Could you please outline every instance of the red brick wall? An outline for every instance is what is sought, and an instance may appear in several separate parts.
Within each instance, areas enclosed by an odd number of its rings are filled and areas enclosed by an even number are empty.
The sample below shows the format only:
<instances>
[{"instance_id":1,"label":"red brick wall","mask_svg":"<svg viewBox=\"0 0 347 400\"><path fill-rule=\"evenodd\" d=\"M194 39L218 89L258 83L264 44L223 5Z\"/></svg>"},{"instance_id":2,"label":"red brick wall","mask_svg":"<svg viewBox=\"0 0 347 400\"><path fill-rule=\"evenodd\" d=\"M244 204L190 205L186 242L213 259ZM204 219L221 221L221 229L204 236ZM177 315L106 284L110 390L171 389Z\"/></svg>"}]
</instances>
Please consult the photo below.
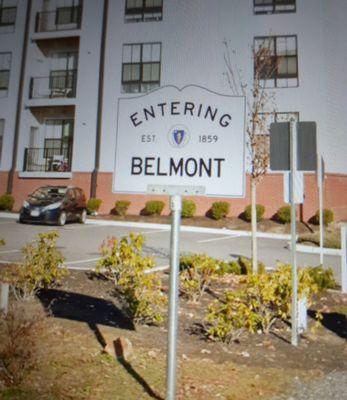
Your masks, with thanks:
<instances>
[{"instance_id":1,"label":"red brick wall","mask_svg":"<svg viewBox=\"0 0 347 400\"><path fill-rule=\"evenodd\" d=\"M103 200L100 213L109 213L114 206L115 200L126 199L131 200L131 204L128 210L129 214L138 214L144 206L146 201L153 199L162 199L166 204L164 211L165 215L169 213L168 196L157 196L114 194L112 192L112 173L99 173L98 177L97 196ZM16 200L15 208L19 209L25 197L37 187L50 184L61 185L75 185L81 187L85 192L88 197L90 192L91 173L80 173L73 173L73 179L39 179L19 178L17 173L15 176L13 194ZM331 208L334 212L336 221L343 220L347 220L347 175L331 174L327 174L324 193L325 201L324 208ZM264 177L264 179L259 183L257 191L257 204L263 204L266 208L266 217L272 217L281 206L284 205L283 194L283 178L281 174L272 174ZM245 206L250 204L250 184L249 177L247 177L246 186L246 197L243 199L234 199L194 197L197 207L197 215L204 215L209 209L214 201L227 201L231 204L230 215L237 216L244 211ZM316 176L308 173L305 177L305 202L302 208L302 215L305 222L312 217L318 208L318 190L316 182ZM0 194L5 193L7 182L7 172L0 172Z\"/></svg>"}]
</instances>

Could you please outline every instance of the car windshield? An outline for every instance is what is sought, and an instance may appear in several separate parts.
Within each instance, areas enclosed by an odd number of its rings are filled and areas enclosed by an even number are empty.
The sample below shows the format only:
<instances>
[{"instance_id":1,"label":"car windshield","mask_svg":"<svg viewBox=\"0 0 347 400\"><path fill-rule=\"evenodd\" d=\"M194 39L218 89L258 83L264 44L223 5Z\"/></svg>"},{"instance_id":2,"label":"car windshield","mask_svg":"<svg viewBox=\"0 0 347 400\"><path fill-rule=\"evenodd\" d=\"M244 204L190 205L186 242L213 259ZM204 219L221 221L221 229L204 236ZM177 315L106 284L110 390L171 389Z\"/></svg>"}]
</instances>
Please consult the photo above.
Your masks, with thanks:
<instances>
[{"instance_id":1,"label":"car windshield","mask_svg":"<svg viewBox=\"0 0 347 400\"><path fill-rule=\"evenodd\" d=\"M67 189L63 187L43 187L34 191L30 196L32 198L39 199L43 199L62 198L65 194Z\"/></svg>"}]
</instances>

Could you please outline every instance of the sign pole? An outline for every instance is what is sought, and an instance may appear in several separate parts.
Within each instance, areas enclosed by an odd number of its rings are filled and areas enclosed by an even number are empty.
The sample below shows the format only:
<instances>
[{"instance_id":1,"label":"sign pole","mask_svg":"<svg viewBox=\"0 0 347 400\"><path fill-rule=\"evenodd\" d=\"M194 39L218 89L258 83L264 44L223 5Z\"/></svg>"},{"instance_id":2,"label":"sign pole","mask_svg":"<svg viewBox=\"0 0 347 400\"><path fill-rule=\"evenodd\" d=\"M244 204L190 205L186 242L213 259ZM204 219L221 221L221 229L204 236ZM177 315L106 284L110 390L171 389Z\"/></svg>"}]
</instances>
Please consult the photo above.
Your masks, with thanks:
<instances>
[{"instance_id":1,"label":"sign pole","mask_svg":"<svg viewBox=\"0 0 347 400\"><path fill-rule=\"evenodd\" d=\"M324 175L323 168L323 161L321 156L319 154L318 161L318 176L319 198L319 210L320 232L320 264L323 265L323 257L324 237L324 226L323 205L323 173Z\"/></svg>"},{"instance_id":2,"label":"sign pole","mask_svg":"<svg viewBox=\"0 0 347 400\"><path fill-rule=\"evenodd\" d=\"M296 161L297 137L297 128L295 123L292 120L290 123L290 192L291 214L291 252L292 274L292 311L291 315L292 327L291 343L294 347L298 345L297 315L298 306L298 284L297 269L296 246L296 208L294 197L294 176L296 171L296 167L297 159Z\"/></svg>"},{"instance_id":3,"label":"sign pole","mask_svg":"<svg viewBox=\"0 0 347 400\"><path fill-rule=\"evenodd\" d=\"M178 320L179 288L179 234L181 218L182 200L181 195L175 194L170 197L170 206L172 214L170 247L171 248L170 257L170 279L169 302L169 317L168 340L167 373L167 383L166 400L175 400L176 388L177 340Z\"/></svg>"},{"instance_id":4,"label":"sign pole","mask_svg":"<svg viewBox=\"0 0 347 400\"><path fill-rule=\"evenodd\" d=\"M0 286L0 311L3 311L6 315L8 311L9 295L9 284L5 283L1 283Z\"/></svg>"}]
</instances>

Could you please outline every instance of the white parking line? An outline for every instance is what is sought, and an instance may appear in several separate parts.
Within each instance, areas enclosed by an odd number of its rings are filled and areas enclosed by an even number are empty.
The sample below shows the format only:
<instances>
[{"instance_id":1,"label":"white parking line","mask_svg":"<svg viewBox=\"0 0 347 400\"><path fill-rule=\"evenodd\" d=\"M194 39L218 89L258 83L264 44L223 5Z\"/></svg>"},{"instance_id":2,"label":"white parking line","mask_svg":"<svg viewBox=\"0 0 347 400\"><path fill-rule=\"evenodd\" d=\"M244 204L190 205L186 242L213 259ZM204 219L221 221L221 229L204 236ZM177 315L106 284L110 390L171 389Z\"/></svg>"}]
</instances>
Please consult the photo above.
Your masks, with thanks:
<instances>
[{"instance_id":1,"label":"white parking line","mask_svg":"<svg viewBox=\"0 0 347 400\"><path fill-rule=\"evenodd\" d=\"M96 258L94 258L81 260L69 261L65 261L65 263L63 264L70 265L77 264L81 264L90 262L94 262L100 260L100 257Z\"/></svg>"},{"instance_id":2,"label":"white parking line","mask_svg":"<svg viewBox=\"0 0 347 400\"><path fill-rule=\"evenodd\" d=\"M146 231L140 232L140 234L147 235L159 233L168 232L167 230L154 230L149 231Z\"/></svg>"},{"instance_id":3,"label":"white parking line","mask_svg":"<svg viewBox=\"0 0 347 400\"><path fill-rule=\"evenodd\" d=\"M13 253L20 252L20 250L2 250L1 252L0 250L0 254Z\"/></svg>"},{"instance_id":4,"label":"white parking line","mask_svg":"<svg viewBox=\"0 0 347 400\"><path fill-rule=\"evenodd\" d=\"M205 243L217 241L225 240L233 238L241 237L241 235L227 235L229 236L225 236L217 238L206 239L197 241L197 243Z\"/></svg>"},{"instance_id":5,"label":"white parking line","mask_svg":"<svg viewBox=\"0 0 347 400\"><path fill-rule=\"evenodd\" d=\"M22 263L19 262L17 262L6 260L0 260L0 264L14 264L18 265Z\"/></svg>"}]
</instances>

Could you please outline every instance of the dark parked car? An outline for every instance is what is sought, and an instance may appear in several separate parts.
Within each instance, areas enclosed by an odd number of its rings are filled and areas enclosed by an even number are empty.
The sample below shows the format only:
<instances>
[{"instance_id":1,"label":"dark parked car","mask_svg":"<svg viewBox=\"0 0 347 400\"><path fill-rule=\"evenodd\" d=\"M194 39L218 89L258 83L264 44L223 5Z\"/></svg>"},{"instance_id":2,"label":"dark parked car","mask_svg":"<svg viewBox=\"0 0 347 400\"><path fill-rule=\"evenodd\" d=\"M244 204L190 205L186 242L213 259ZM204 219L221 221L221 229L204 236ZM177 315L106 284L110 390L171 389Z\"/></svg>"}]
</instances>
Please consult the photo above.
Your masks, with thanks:
<instances>
[{"instance_id":1,"label":"dark parked car","mask_svg":"<svg viewBox=\"0 0 347 400\"><path fill-rule=\"evenodd\" d=\"M39 188L33 192L23 204L23 206L20 212L19 222L34 222L63 225L69 221L77 221L81 223L85 223L87 215L86 204L86 198L82 189L76 187L56 186L45 186Z\"/></svg>"}]
</instances>

